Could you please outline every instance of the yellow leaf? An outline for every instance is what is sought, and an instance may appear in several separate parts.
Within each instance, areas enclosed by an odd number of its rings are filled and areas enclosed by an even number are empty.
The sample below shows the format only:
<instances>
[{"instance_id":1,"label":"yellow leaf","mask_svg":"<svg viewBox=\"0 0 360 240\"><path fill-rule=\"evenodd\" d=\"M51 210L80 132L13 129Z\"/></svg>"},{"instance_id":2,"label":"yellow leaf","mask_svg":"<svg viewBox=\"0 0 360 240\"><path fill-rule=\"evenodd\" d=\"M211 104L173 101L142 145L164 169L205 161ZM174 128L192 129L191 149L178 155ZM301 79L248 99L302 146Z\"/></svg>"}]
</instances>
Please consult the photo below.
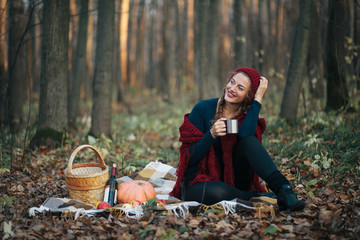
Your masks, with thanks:
<instances>
[{"instance_id":1,"label":"yellow leaf","mask_svg":"<svg viewBox=\"0 0 360 240\"><path fill-rule=\"evenodd\" d=\"M11 171L9 169L5 168L0 168L0 174L8 173Z\"/></svg>"},{"instance_id":2,"label":"yellow leaf","mask_svg":"<svg viewBox=\"0 0 360 240\"><path fill-rule=\"evenodd\" d=\"M8 239L6 238L14 237L15 234L14 233L11 229L12 227L12 222L10 221L9 223L5 222L4 223L4 234L3 239Z\"/></svg>"}]
</instances>

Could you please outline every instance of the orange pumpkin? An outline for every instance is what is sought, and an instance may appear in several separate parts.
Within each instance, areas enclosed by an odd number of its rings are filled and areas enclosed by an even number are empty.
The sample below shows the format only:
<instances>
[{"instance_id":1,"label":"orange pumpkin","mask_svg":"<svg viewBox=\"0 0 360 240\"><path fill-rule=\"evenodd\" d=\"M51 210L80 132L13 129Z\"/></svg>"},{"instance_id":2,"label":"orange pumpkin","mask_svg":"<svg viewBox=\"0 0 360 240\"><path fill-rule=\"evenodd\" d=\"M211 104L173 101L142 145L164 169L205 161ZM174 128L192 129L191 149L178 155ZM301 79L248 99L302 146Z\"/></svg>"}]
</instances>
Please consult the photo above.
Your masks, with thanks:
<instances>
[{"instance_id":1,"label":"orange pumpkin","mask_svg":"<svg viewBox=\"0 0 360 240\"><path fill-rule=\"evenodd\" d=\"M147 201L148 200L156 197L156 193L154 187L148 182L141 180L133 180L135 181L124 182L118 185L117 193L117 197L118 203L130 203L133 201L137 200L141 202L142 203Z\"/></svg>"}]
</instances>

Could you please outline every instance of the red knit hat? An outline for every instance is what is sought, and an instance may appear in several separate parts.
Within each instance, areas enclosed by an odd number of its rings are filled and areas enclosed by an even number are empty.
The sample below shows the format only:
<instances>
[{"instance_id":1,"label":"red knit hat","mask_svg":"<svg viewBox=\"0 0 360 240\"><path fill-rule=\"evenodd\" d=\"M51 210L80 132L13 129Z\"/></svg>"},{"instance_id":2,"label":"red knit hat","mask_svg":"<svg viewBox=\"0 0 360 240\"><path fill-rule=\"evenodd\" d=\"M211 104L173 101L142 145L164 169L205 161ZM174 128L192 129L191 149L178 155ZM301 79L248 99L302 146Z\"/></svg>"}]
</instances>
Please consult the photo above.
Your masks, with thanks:
<instances>
[{"instance_id":1,"label":"red knit hat","mask_svg":"<svg viewBox=\"0 0 360 240\"><path fill-rule=\"evenodd\" d=\"M260 75L258 71L252 68L246 67L242 67L237 69L232 73L232 74L229 80L230 81L235 74L239 72L243 72L247 74L250 79L252 88L252 96L250 97L254 98L256 92L259 86L260 82Z\"/></svg>"}]
</instances>

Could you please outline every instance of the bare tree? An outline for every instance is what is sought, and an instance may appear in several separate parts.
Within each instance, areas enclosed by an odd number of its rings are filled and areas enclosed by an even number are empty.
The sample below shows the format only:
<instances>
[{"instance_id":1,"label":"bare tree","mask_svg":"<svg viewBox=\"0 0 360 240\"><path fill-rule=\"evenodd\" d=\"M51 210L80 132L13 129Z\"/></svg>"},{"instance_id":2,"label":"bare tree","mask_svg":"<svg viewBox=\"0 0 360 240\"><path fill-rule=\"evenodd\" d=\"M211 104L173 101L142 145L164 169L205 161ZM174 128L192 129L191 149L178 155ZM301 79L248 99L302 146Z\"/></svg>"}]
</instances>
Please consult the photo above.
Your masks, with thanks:
<instances>
[{"instance_id":1,"label":"bare tree","mask_svg":"<svg viewBox=\"0 0 360 240\"><path fill-rule=\"evenodd\" d=\"M238 16L244 11L242 11L245 6L245 5L244 1L240 0L236 1L233 1L233 13L232 20L234 28L233 33L234 34L232 38L233 38L233 61L232 68L235 69L244 64L244 57L243 59L244 54L243 50L244 41L241 41L245 38L243 37L244 33L244 30L242 24L242 18Z\"/></svg>"},{"instance_id":2,"label":"bare tree","mask_svg":"<svg viewBox=\"0 0 360 240\"><path fill-rule=\"evenodd\" d=\"M171 100L170 79L170 45L171 38L170 33L171 29L170 28L170 21L169 19L170 15L169 13L171 4L169 4L169 0L164 0L163 3L162 29L162 45L163 51L162 55L161 74L162 72L161 79L160 91L165 100L169 101Z\"/></svg>"},{"instance_id":3,"label":"bare tree","mask_svg":"<svg viewBox=\"0 0 360 240\"><path fill-rule=\"evenodd\" d=\"M354 6L353 10L354 14L354 25L353 23L354 29L354 43L359 49L360 47L360 4L358 0L353 0L353 4ZM360 89L360 61L358 57L355 57L353 61L353 64L355 79L357 87L357 89ZM360 51L358 51L358 55L359 53Z\"/></svg>"},{"instance_id":4,"label":"bare tree","mask_svg":"<svg viewBox=\"0 0 360 240\"><path fill-rule=\"evenodd\" d=\"M348 5L348 0L330 0L329 5L329 18L327 34L326 49L326 55L325 76L327 80L327 95L326 110L338 110L347 106L349 101L349 96L346 81L344 57L345 49L344 45L346 28Z\"/></svg>"},{"instance_id":5,"label":"bare tree","mask_svg":"<svg viewBox=\"0 0 360 240\"><path fill-rule=\"evenodd\" d=\"M137 18L136 33L136 38L135 59L135 78L140 85L145 82L144 79L144 29L143 24L144 26L144 10L145 0L140 0L137 13L136 20Z\"/></svg>"},{"instance_id":6,"label":"bare tree","mask_svg":"<svg viewBox=\"0 0 360 240\"><path fill-rule=\"evenodd\" d=\"M211 0L209 7L209 13L207 23L207 50L206 50L208 62L207 71L206 69L207 75L206 79L207 85L206 83L207 88L205 89L206 93L206 97L214 97L218 95L220 91L222 86L220 88L219 81L220 76L219 72L220 66L219 68L220 63L219 58L219 29L221 2L220 0Z\"/></svg>"},{"instance_id":7,"label":"bare tree","mask_svg":"<svg viewBox=\"0 0 360 240\"><path fill-rule=\"evenodd\" d=\"M97 12L93 11L89 11L88 16L88 21L87 40L86 59L84 79L85 99L87 100L91 100L92 98L92 89L94 74L95 48L96 50L96 30L97 22L95 16L96 15L97 17ZM89 2L89 9L96 9L97 7L97 0L88 0Z\"/></svg>"},{"instance_id":8,"label":"bare tree","mask_svg":"<svg viewBox=\"0 0 360 240\"><path fill-rule=\"evenodd\" d=\"M9 37L8 60L9 65L8 78L7 103L7 116L11 131L14 133L18 132L23 122L23 105L25 100L26 82L26 77L25 73L26 65L26 49L23 40L25 32L24 11L24 4L22 0L14 0L9 2Z\"/></svg>"},{"instance_id":9,"label":"bare tree","mask_svg":"<svg viewBox=\"0 0 360 240\"><path fill-rule=\"evenodd\" d=\"M312 0L306 1L300 1L300 17L296 29L295 40L292 53L290 65L287 77L286 85L282 102L280 116L291 122L295 122L297 114L298 104L303 78L304 73L306 64L306 59L309 47L311 15Z\"/></svg>"},{"instance_id":10,"label":"bare tree","mask_svg":"<svg viewBox=\"0 0 360 240\"><path fill-rule=\"evenodd\" d=\"M312 98L319 99L324 96L324 86L322 76L321 77L322 54L321 31L318 29L321 29L320 22L320 17L318 12L318 8L316 6L314 2L314 6L311 8L312 14L312 25L310 35L310 40L309 53L307 59L307 74L309 78L309 87Z\"/></svg>"},{"instance_id":11,"label":"bare tree","mask_svg":"<svg viewBox=\"0 0 360 240\"><path fill-rule=\"evenodd\" d=\"M194 1L194 80L197 85L198 89L198 98L202 100L205 96L205 90L204 79L206 79L206 67L207 63L206 52L206 27L207 11L208 7L206 1Z\"/></svg>"},{"instance_id":12,"label":"bare tree","mask_svg":"<svg viewBox=\"0 0 360 240\"><path fill-rule=\"evenodd\" d=\"M68 127L68 117L67 110L68 96L67 92L68 88L68 80L69 76L68 67L69 29L69 0L54 0L50 1L44 1L43 10L42 50L40 87L39 113L37 129L36 133L31 142L32 146L36 145L38 146L44 144L52 146L61 144L64 136L64 132Z\"/></svg>"},{"instance_id":13,"label":"bare tree","mask_svg":"<svg viewBox=\"0 0 360 240\"><path fill-rule=\"evenodd\" d=\"M127 46L126 50L127 54L126 72L126 80L128 85L130 85L131 81L131 76L132 66L131 68L132 63L131 59L132 49L132 17L134 9L134 5L135 1L129 1L129 10L128 15L129 13L128 22L128 27L127 42Z\"/></svg>"},{"instance_id":14,"label":"bare tree","mask_svg":"<svg viewBox=\"0 0 360 240\"><path fill-rule=\"evenodd\" d=\"M155 64L156 52L156 42L157 44L156 37L157 35L155 31L156 31L156 18L158 10L157 11L158 6L156 0L152 0L149 5L149 18L147 26L148 31L147 34L147 56L146 67L147 65L146 74L146 87L151 89L155 87L156 83L155 82L157 78L153 75L155 75L155 70L156 62Z\"/></svg>"},{"instance_id":15,"label":"bare tree","mask_svg":"<svg viewBox=\"0 0 360 240\"><path fill-rule=\"evenodd\" d=\"M115 95L116 93L115 98L118 103L123 102L124 98L121 83L122 79L121 58L120 49L121 21L121 17L122 15L121 10L122 0L116 0L115 3L116 7L115 22L115 28L114 45L115 43L114 50L114 73L113 80L115 84L116 88Z\"/></svg>"},{"instance_id":16,"label":"bare tree","mask_svg":"<svg viewBox=\"0 0 360 240\"><path fill-rule=\"evenodd\" d=\"M179 21L178 19L180 26L180 36L178 40L180 45L180 57L179 59L182 66L181 69L181 75L183 76L187 76L188 74L188 63L189 65L188 56L189 52L188 31L189 19L188 14L188 0L184 0L183 3L183 7L182 14L179 14Z\"/></svg>"},{"instance_id":17,"label":"bare tree","mask_svg":"<svg viewBox=\"0 0 360 240\"><path fill-rule=\"evenodd\" d=\"M111 108L112 90L113 58L114 36L114 11L115 7L114 0L108 0L106 1L98 0L98 15L97 42L94 79L93 86L93 100L91 124L90 134L94 136L99 137L103 134L109 138L111 135Z\"/></svg>"},{"instance_id":18,"label":"bare tree","mask_svg":"<svg viewBox=\"0 0 360 240\"><path fill-rule=\"evenodd\" d=\"M80 11L79 16L80 14L77 43L75 55L75 59L72 74L73 73L71 90L68 107L69 125L74 128L76 117L78 116L80 100L80 87L84 77L86 62L87 33L88 23L88 0L81 0L80 5L81 3Z\"/></svg>"},{"instance_id":19,"label":"bare tree","mask_svg":"<svg viewBox=\"0 0 360 240\"><path fill-rule=\"evenodd\" d=\"M6 30L6 0L0 0L0 54L0 130L5 130L3 128L6 123L6 95L7 87L8 83L6 73L6 65L5 67L6 61L6 43L5 34L3 34ZM4 136L4 134L1 135Z\"/></svg>"}]
</instances>

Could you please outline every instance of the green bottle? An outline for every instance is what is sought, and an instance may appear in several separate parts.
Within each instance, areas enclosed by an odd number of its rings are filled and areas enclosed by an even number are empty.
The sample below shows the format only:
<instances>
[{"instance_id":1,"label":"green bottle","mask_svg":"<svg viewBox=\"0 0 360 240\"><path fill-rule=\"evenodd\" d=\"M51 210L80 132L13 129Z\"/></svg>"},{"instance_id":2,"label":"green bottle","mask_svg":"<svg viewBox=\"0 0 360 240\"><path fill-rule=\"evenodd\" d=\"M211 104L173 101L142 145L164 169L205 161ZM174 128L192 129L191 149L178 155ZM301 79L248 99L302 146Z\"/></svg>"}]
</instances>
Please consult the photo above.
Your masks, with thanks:
<instances>
[{"instance_id":1,"label":"green bottle","mask_svg":"<svg viewBox=\"0 0 360 240\"><path fill-rule=\"evenodd\" d=\"M111 172L111 176L109 182L110 187L109 191L109 195L108 202L111 206L112 208L114 205L114 201L116 185L116 164L113 164L112 170Z\"/></svg>"}]
</instances>

